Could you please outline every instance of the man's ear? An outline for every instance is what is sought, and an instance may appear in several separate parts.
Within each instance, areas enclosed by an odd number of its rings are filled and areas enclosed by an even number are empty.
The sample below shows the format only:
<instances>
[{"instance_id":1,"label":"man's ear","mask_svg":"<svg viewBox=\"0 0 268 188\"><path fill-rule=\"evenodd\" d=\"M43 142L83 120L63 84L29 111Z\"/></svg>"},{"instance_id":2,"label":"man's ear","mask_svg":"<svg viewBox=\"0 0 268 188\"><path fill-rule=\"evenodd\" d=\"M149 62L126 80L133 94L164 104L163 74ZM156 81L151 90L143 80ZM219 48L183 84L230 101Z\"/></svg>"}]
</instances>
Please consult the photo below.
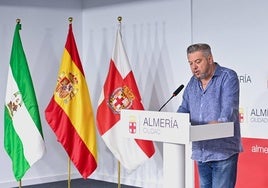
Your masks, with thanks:
<instances>
[{"instance_id":1,"label":"man's ear","mask_svg":"<svg viewBox=\"0 0 268 188\"><path fill-rule=\"evenodd\" d=\"M213 56L211 55L208 56L209 62L210 64L214 63Z\"/></svg>"}]
</instances>

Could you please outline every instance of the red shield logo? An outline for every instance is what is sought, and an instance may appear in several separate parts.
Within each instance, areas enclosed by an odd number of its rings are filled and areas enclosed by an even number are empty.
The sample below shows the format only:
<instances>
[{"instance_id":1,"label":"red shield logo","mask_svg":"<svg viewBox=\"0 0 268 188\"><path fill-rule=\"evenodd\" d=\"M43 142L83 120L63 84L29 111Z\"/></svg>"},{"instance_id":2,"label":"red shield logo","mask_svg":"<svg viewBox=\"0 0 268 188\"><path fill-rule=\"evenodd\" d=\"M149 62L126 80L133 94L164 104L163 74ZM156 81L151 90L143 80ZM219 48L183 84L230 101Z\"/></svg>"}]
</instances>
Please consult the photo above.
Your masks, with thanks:
<instances>
[{"instance_id":1,"label":"red shield logo","mask_svg":"<svg viewBox=\"0 0 268 188\"><path fill-rule=\"evenodd\" d=\"M134 134L136 133L136 128L137 130L136 124L137 126L136 119L134 116L130 116L129 121L129 133Z\"/></svg>"}]
</instances>

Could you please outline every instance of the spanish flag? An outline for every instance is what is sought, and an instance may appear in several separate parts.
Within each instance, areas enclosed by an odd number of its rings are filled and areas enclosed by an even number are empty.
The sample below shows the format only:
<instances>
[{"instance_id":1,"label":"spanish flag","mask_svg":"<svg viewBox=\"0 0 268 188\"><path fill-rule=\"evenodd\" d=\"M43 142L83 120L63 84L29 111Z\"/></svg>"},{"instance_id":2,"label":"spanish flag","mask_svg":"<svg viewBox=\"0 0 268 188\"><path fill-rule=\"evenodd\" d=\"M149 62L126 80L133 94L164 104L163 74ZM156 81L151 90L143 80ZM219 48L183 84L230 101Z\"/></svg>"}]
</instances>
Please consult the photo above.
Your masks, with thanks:
<instances>
[{"instance_id":1,"label":"spanish flag","mask_svg":"<svg viewBox=\"0 0 268 188\"><path fill-rule=\"evenodd\" d=\"M45 111L45 116L48 123L56 135L58 140L64 148L72 161L84 179L93 173L97 166L97 153L96 132L93 111L87 85L85 76L78 52L72 29L72 22L69 25L69 30L60 68L58 74L58 78L55 90L51 100L48 105Z\"/></svg>"}]
</instances>

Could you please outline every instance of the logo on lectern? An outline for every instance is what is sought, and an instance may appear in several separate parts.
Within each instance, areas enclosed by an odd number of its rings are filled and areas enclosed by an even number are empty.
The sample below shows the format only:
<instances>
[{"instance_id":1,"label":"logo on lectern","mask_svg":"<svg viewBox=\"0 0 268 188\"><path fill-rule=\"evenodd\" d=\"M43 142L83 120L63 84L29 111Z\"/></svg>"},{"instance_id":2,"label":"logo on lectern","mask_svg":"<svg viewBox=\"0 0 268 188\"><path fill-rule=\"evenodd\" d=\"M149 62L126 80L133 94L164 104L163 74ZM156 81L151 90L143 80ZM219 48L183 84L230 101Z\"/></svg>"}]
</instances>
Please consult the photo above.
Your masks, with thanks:
<instances>
[{"instance_id":1,"label":"logo on lectern","mask_svg":"<svg viewBox=\"0 0 268 188\"><path fill-rule=\"evenodd\" d=\"M134 134L136 133L137 126L136 128L137 124L136 121L136 117L134 116L130 116L129 119L129 133Z\"/></svg>"},{"instance_id":2,"label":"logo on lectern","mask_svg":"<svg viewBox=\"0 0 268 188\"><path fill-rule=\"evenodd\" d=\"M244 123L244 115L245 117L244 113L244 109L243 108L239 108L239 119L240 123Z\"/></svg>"}]
</instances>

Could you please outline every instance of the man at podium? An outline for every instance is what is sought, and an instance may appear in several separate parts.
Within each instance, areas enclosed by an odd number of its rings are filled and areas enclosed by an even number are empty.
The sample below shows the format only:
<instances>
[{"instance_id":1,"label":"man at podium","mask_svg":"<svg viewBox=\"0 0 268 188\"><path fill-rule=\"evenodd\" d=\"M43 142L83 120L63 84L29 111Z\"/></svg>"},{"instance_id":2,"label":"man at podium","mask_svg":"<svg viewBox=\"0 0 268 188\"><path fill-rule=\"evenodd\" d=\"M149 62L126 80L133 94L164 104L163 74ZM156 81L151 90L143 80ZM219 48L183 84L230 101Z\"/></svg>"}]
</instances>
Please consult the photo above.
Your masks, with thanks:
<instances>
[{"instance_id":1,"label":"man at podium","mask_svg":"<svg viewBox=\"0 0 268 188\"><path fill-rule=\"evenodd\" d=\"M239 81L236 72L228 68L220 66L218 63L214 62L210 46L202 43L190 45L187 49L187 58L193 75L190 79L184 91L182 102L177 111L190 114L190 121L192 125L200 126L203 124L222 122L234 122L234 136L232 137L223 138L200 141L196 141L192 143L192 159L196 161L198 167L200 188L235 188L236 179L238 156L242 149L239 119Z\"/></svg>"}]
</instances>

